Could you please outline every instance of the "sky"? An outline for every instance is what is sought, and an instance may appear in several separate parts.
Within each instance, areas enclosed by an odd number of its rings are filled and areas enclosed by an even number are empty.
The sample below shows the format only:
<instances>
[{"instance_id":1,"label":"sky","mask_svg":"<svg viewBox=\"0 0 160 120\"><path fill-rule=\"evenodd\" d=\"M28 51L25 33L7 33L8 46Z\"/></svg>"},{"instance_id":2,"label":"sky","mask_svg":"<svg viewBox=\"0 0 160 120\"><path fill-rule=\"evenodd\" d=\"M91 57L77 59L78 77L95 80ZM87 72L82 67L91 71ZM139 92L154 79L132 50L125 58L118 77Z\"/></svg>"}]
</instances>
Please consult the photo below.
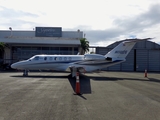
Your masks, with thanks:
<instances>
[{"instance_id":1,"label":"sky","mask_svg":"<svg viewBox=\"0 0 160 120\"><path fill-rule=\"evenodd\" d=\"M141 39L151 37L149 38L154 38L152 41L160 44L160 0L41 0L0 0L0 30L9 30L9 27L12 27L12 30L32 30L36 27L62 27L62 31L77 31L78 29L84 33L86 38L90 42L90 46L106 46L117 41L126 39L135 38L139 38Z\"/></svg>"}]
</instances>

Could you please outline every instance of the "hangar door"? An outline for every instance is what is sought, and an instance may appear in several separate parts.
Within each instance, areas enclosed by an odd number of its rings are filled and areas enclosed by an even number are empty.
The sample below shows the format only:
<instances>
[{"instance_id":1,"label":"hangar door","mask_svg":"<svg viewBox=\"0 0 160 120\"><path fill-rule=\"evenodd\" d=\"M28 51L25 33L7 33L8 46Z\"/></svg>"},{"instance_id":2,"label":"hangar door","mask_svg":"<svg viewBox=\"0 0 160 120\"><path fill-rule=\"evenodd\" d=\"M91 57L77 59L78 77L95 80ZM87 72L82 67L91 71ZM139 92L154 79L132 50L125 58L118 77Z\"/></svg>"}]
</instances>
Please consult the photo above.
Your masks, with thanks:
<instances>
[{"instance_id":1,"label":"hangar door","mask_svg":"<svg viewBox=\"0 0 160 120\"><path fill-rule=\"evenodd\" d=\"M143 71L148 68L148 50L142 49L136 49L136 53L135 66L135 71Z\"/></svg>"},{"instance_id":2,"label":"hangar door","mask_svg":"<svg viewBox=\"0 0 160 120\"><path fill-rule=\"evenodd\" d=\"M148 70L151 71L160 71L160 54L159 50L149 50L149 62L148 67L149 65Z\"/></svg>"},{"instance_id":3,"label":"hangar door","mask_svg":"<svg viewBox=\"0 0 160 120\"><path fill-rule=\"evenodd\" d=\"M121 63L121 71L133 71L134 69L134 50L131 50L129 54L127 55L126 60L125 62Z\"/></svg>"}]
</instances>

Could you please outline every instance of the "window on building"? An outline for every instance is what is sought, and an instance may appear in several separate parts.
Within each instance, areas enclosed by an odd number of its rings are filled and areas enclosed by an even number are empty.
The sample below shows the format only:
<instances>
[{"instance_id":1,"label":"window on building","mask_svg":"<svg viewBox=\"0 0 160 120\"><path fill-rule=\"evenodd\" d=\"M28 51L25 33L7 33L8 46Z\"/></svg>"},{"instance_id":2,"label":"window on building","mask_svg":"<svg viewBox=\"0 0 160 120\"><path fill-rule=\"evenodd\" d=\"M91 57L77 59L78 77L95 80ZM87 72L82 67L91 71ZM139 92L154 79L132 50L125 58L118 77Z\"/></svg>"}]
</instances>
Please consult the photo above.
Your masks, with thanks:
<instances>
[{"instance_id":1,"label":"window on building","mask_svg":"<svg viewBox=\"0 0 160 120\"><path fill-rule=\"evenodd\" d=\"M53 54L59 54L59 47L51 47L50 49L50 53Z\"/></svg>"},{"instance_id":2,"label":"window on building","mask_svg":"<svg viewBox=\"0 0 160 120\"><path fill-rule=\"evenodd\" d=\"M60 54L64 55L68 55L68 47L60 47Z\"/></svg>"},{"instance_id":3,"label":"window on building","mask_svg":"<svg viewBox=\"0 0 160 120\"><path fill-rule=\"evenodd\" d=\"M70 55L74 54L72 52L72 47L68 47L68 54Z\"/></svg>"},{"instance_id":4,"label":"window on building","mask_svg":"<svg viewBox=\"0 0 160 120\"><path fill-rule=\"evenodd\" d=\"M78 48L74 48L74 55L78 54Z\"/></svg>"}]
</instances>

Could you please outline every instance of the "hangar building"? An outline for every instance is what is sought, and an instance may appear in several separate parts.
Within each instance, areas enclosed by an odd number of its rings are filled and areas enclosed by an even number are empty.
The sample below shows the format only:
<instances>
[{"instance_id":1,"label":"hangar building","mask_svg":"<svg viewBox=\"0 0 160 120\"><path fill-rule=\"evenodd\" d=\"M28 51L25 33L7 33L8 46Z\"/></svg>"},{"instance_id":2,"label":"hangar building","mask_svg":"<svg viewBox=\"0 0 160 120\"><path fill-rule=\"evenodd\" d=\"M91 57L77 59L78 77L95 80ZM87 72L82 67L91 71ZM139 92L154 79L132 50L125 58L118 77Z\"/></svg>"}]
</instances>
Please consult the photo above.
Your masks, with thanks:
<instances>
[{"instance_id":1,"label":"hangar building","mask_svg":"<svg viewBox=\"0 0 160 120\"><path fill-rule=\"evenodd\" d=\"M132 50L131 50L126 59L126 61L120 64L106 68L105 70L116 71L144 71L146 68L149 71L160 71L160 45L156 43L151 41L143 41L136 43L136 44ZM121 41L118 41L106 47L96 47L96 53L99 54L105 55L105 54L118 45Z\"/></svg>"},{"instance_id":2,"label":"hangar building","mask_svg":"<svg viewBox=\"0 0 160 120\"><path fill-rule=\"evenodd\" d=\"M35 27L35 30L31 31L14 30L13 31L11 27L10 30L0 30L0 42L8 43L7 44L8 47L5 50L4 61L5 59L4 63L8 63L10 64L17 61L27 59L37 54L61 54L66 55L70 54L72 55L77 54L80 48L80 41L79 39L83 37L83 32L79 30L77 31L62 31L62 28L60 27Z\"/></svg>"}]
</instances>

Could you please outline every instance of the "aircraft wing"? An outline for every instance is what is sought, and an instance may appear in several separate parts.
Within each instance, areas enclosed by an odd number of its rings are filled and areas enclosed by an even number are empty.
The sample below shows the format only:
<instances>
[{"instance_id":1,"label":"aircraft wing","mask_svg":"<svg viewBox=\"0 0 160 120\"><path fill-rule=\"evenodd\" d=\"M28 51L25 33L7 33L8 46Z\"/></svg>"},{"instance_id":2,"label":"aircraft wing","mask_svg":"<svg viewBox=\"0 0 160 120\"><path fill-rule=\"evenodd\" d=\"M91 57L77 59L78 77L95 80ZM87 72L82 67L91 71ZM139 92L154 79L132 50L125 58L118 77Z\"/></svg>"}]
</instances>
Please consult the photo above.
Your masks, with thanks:
<instances>
[{"instance_id":1,"label":"aircraft wing","mask_svg":"<svg viewBox=\"0 0 160 120\"><path fill-rule=\"evenodd\" d=\"M73 66L69 66L69 67L71 71L75 69L77 70L75 71L78 71L82 73L85 73L86 71L84 67L79 67Z\"/></svg>"}]
</instances>

